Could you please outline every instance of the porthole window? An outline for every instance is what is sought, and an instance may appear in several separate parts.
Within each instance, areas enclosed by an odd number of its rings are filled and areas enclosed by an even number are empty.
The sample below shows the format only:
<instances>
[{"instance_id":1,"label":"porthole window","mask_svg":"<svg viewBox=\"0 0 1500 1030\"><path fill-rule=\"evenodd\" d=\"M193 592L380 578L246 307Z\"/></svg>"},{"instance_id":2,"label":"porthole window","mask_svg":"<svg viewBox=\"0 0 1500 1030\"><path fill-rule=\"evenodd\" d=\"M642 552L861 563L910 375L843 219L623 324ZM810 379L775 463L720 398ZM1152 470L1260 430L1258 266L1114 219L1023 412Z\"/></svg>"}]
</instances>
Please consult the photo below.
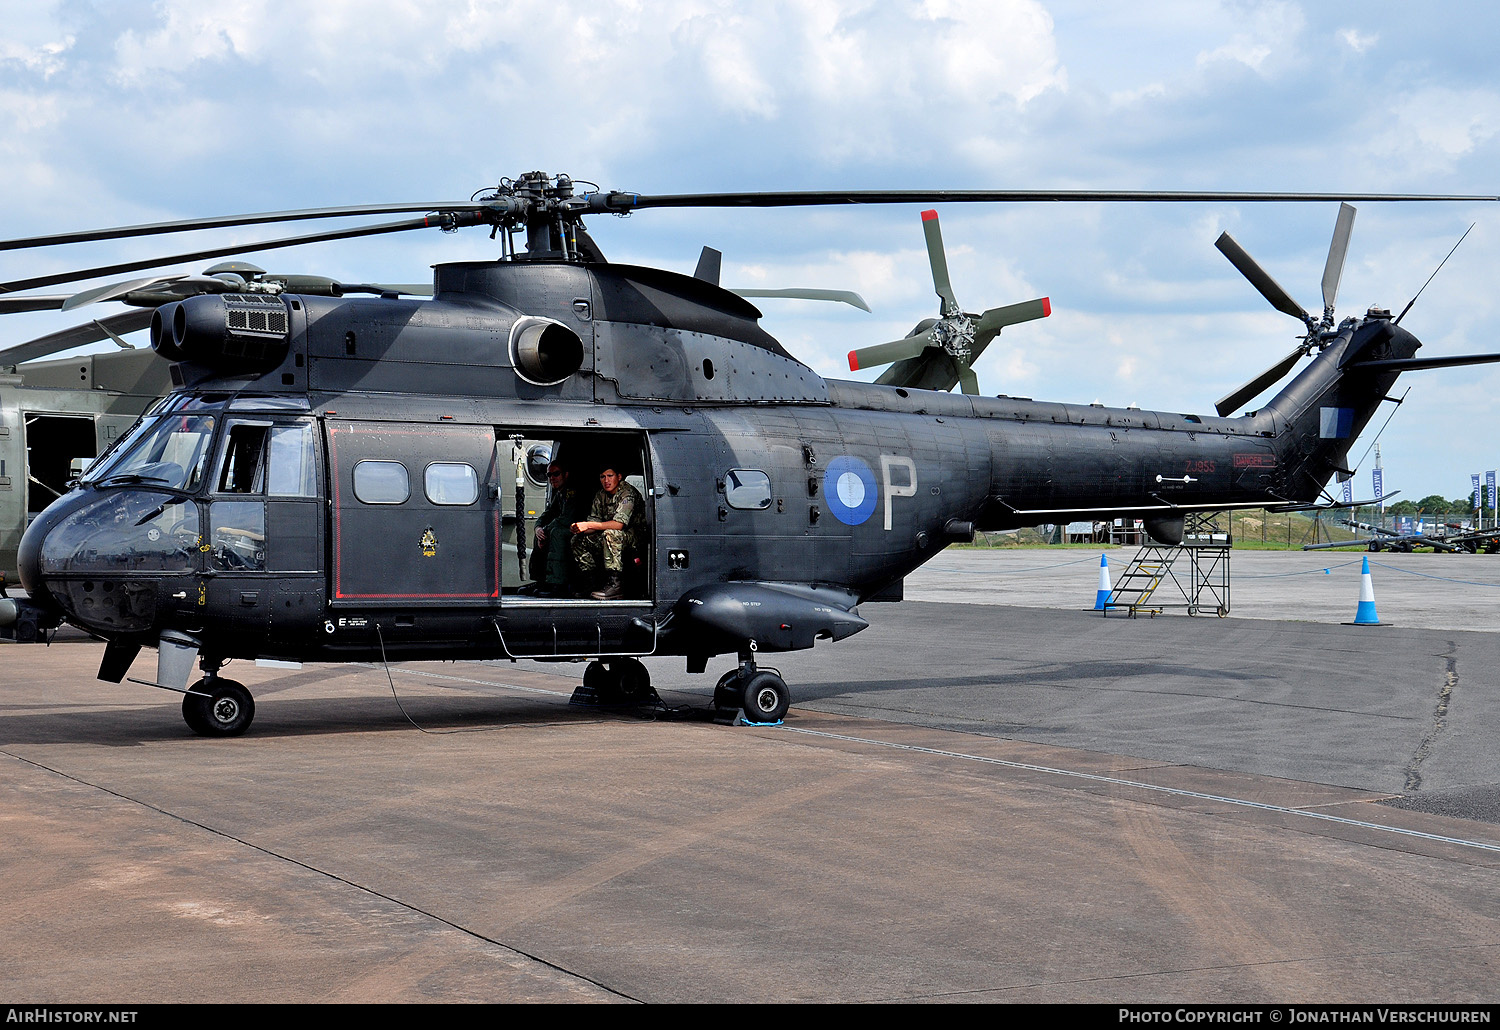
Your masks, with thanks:
<instances>
[{"instance_id":1,"label":"porthole window","mask_svg":"<svg viewBox=\"0 0 1500 1030\"><path fill-rule=\"evenodd\" d=\"M531 483L538 487L545 488L550 484L546 473L551 462L551 446L544 444L534 444L527 448L525 459L525 473Z\"/></svg>"},{"instance_id":2,"label":"porthole window","mask_svg":"<svg viewBox=\"0 0 1500 1030\"><path fill-rule=\"evenodd\" d=\"M726 501L730 507L738 509L761 510L770 507L772 497L769 479L766 473L756 470L741 470L737 469L728 471L725 480L725 491Z\"/></svg>"},{"instance_id":3,"label":"porthole window","mask_svg":"<svg viewBox=\"0 0 1500 1030\"><path fill-rule=\"evenodd\" d=\"M424 489L428 500L435 504L460 506L474 503L478 497L478 483L476 471L472 466L462 463L439 462L428 465L424 472Z\"/></svg>"},{"instance_id":4,"label":"porthole window","mask_svg":"<svg viewBox=\"0 0 1500 1030\"><path fill-rule=\"evenodd\" d=\"M355 464L353 472L353 486L355 497L365 504L400 504L406 501L410 495L408 472L404 465L394 461L364 460Z\"/></svg>"}]
</instances>

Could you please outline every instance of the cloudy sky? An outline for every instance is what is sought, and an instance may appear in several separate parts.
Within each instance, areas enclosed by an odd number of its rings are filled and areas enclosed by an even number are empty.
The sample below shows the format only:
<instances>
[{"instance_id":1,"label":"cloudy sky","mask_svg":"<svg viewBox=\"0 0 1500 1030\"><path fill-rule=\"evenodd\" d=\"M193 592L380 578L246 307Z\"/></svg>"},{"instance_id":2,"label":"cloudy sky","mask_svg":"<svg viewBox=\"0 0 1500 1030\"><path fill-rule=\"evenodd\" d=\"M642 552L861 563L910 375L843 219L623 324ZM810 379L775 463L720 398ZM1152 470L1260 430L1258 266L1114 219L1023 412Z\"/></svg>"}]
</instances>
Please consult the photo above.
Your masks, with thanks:
<instances>
[{"instance_id":1,"label":"cloudy sky","mask_svg":"<svg viewBox=\"0 0 1500 1030\"><path fill-rule=\"evenodd\" d=\"M4 183L2 237L222 213L355 203L452 200L534 168L640 193L817 188L1051 188L1500 193L1500 4L1175 0L1118 6L1067 0L529 2L525 0L238 0L234 3L3 0L6 31L0 42L0 183ZM1211 245L1226 228L1307 308L1315 307L1336 204L1052 205L941 208L955 291L969 311L1049 294L1053 317L1007 330L976 368L985 392L1199 412L1292 348L1300 323L1271 309ZM725 285L839 287L860 291L875 310L766 300L764 326L823 375L847 375L847 350L899 337L936 309L916 207L717 212L649 211L589 224L609 258L690 271L704 243L725 251ZM1435 354L1500 350L1500 203L1361 204L1340 296L1339 315L1406 304L1469 224L1476 228L1403 323ZM1495 423L1500 366L1407 374L1411 395L1380 438L1388 486L1408 497L1467 494L1469 473L1500 465ZM421 281L432 263L496 255L482 229L288 250L252 259L274 271L314 272L354 281ZM0 277L194 249L194 237L0 254ZM0 345L11 345L67 323L66 315L7 316ZM244 229L233 242L281 233Z\"/></svg>"}]
</instances>

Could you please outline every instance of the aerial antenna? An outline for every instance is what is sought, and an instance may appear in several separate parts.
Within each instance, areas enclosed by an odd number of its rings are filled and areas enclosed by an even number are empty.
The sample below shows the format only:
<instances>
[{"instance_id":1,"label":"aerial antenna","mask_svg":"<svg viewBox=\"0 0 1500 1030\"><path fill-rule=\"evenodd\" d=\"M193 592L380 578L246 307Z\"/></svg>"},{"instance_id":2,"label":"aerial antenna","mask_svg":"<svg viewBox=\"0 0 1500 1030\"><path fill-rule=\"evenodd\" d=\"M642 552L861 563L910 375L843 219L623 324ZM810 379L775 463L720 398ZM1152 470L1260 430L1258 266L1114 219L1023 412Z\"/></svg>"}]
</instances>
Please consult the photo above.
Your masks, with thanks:
<instances>
[{"instance_id":1,"label":"aerial antenna","mask_svg":"<svg viewBox=\"0 0 1500 1030\"><path fill-rule=\"evenodd\" d=\"M1477 223L1472 223L1445 257L1422 287L1403 309L1393 323L1398 326L1402 319L1409 311L1426 287L1435 277L1446 262L1453 254Z\"/></svg>"}]
</instances>

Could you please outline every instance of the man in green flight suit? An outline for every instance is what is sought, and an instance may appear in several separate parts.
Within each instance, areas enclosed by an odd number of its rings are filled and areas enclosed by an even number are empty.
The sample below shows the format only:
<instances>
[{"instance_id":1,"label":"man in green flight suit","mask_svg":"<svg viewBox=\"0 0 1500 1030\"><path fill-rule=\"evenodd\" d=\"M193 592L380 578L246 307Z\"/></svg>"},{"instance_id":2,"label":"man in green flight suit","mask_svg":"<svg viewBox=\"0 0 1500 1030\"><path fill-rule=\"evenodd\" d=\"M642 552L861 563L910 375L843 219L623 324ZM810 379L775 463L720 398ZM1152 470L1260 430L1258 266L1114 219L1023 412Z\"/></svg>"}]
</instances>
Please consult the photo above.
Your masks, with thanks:
<instances>
[{"instance_id":1,"label":"man in green flight suit","mask_svg":"<svg viewBox=\"0 0 1500 1030\"><path fill-rule=\"evenodd\" d=\"M570 559L571 525L587 513L588 500L583 492L569 484L569 471L556 462L551 462L547 470L550 492L549 502L537 518L529 567L530 576L536 581L537 596L566 596L570 580Z\"/></svg>"},{"instance_id":2,"label":"man in green flight suit","mask_svg":"<svg viewBox=\"0 0 1500 1030\"><path fill-rule=\"evenodd\" d=\"M624 597L624 562L626 553L638 554L646 531L645 503L640 493L613 467L607 467L599 474L601 488L595 496L587 519L573 523L573 556L580 575L587 582L593 578L602 559L606 577L604 585L589 596L597 600L614 600Z\"/></svg>"}]
</instances>

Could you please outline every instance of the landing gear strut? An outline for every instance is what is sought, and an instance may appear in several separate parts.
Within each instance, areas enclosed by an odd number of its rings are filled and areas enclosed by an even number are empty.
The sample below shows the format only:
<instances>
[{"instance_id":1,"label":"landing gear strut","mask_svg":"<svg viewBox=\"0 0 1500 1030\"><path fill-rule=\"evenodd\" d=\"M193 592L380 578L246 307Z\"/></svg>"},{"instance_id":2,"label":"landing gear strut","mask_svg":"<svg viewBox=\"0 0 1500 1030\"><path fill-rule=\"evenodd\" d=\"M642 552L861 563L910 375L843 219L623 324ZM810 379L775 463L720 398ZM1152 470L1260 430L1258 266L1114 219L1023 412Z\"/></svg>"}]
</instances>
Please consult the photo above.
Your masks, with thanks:
<instances>
[{"instance_id":1,"label":"landing gear strut","mask_svg":"<svg viewBox=\"0 0 1500 1030\"><path fill-rule=\"evenodd\" d=\"M227 737L241 735L249 728L254 716L254 703L252 695L241 683L218 676L218 664L204 662L204 677L189 687L182 704L182 711L185 722L196 734L212 737Z\"/></svg>"},{"instance_id":2,"label":"landing gear strut","mask_svg":"<svg viewBox=\"0 0 1500 1030\"><path fill-rule=\"evenodd\" d=\"M716 684L714 706L722 711L743 710L745 721L753 723L779 723L785 718L790 706L790 690L776 671L757 669L752 651L741 653L739 667L725 674Z\"/></svg>"}]
</instances>

